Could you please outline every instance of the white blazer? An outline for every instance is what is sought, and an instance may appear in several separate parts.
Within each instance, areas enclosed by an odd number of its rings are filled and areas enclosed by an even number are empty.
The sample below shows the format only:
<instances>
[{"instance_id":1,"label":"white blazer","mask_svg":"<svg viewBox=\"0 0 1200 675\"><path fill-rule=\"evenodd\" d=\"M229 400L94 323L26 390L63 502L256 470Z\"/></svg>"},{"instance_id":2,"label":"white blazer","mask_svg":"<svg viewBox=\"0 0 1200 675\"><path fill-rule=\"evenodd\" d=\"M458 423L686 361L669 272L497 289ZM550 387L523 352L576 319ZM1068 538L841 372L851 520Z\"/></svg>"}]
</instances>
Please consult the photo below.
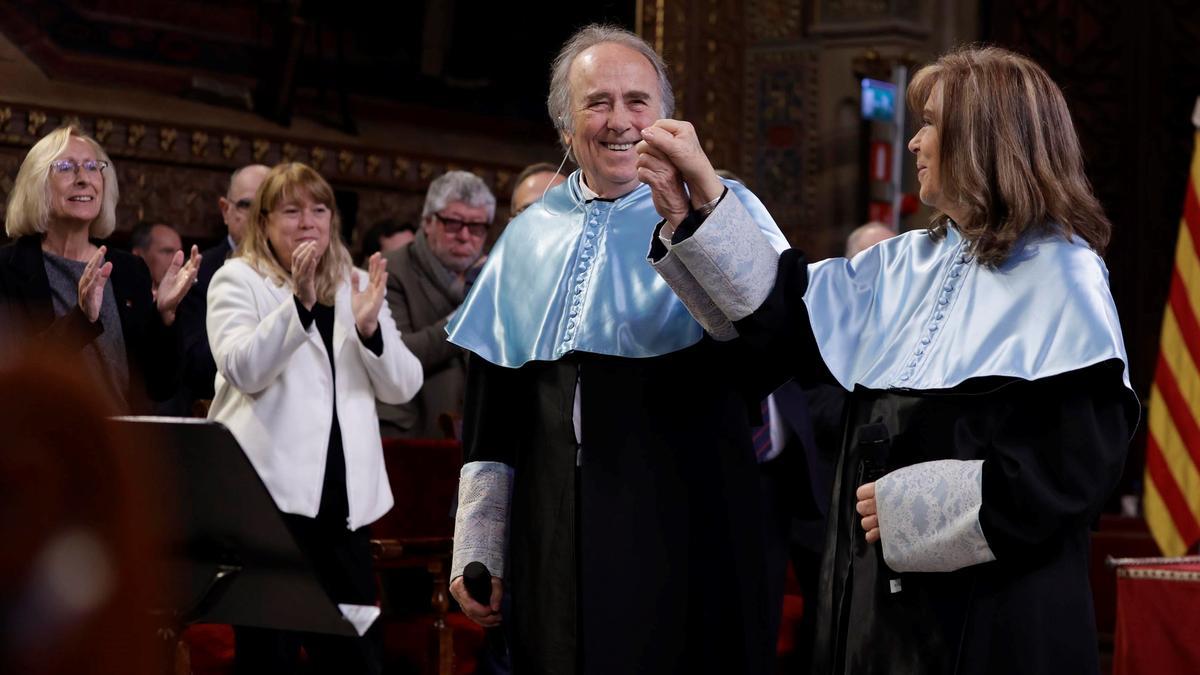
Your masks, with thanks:
<instances>
[{"instance_id":1,"label":"white blazer","mask_svg":"<svg viewBox=\"0 0 1200 675\"><path fill-rule=\"evenodd\" d=\"M230 428L281 511L315 518L319 508L335 400L344 449L349 510L348 528L353 530L379 519L394 503L385 468L375 402L405 403L416 394L424 379L421 364L402 342L385 301L378 316L384 345L381 357L374 354L358 338L352 311L349 278L339 288L335 301L333 342L336 379L315 322L306 332L299 318L290 284L279 285L236 257L226 262L213 277L208 292L206 326L217 369L215 396L207 417ZM366 272L360 272L360 288L367 284Z\"/></svg>"}]
</instances>

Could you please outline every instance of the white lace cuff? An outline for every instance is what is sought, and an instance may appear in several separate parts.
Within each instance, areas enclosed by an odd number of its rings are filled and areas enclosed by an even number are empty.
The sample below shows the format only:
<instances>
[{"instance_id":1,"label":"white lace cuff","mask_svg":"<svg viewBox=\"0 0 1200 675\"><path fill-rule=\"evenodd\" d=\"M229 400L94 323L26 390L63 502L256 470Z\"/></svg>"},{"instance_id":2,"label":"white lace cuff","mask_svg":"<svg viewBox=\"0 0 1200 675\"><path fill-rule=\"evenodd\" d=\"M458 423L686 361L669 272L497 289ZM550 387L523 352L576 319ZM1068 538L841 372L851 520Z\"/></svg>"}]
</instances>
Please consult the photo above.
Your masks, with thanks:
<instances>
[{"instance_id":1,"label":"white lace cuff","mask_svg":"<svg viewBox=\"0 0 1200 675\"><path fill-rule=\"evenodd\" d=\"M650 260L651 265L673 291L701 327L718 341L728 341L737 337L736 329L722 311L712 300L679 258L670 249L659 261Z\"/></svg>"},{"instance_id":2,"label":"white lace cuff","mask_svg":"<svg viewBox=\"0 0 1200 675\"><path fill-rule=\"evenodd\" d=\"M763 302L775 283L779 253L731 189L693 235L671 247L671 254L678 256L698 283L721 311L731 321L737 321L753 313Z\"/></svg>"},{"instance_id":3,"label":"white lace cuff","mask_svg":"<svg viewBox=\"0 0 1200 675\"><path fill-rule=\"evenodd\" d=\"M948 572L995 559L979 524L979 513L982 500L982 461L940 460L915 464L887 474L876 482L876 503L884 558L888 566L897 572Z\"/></svg>"},{"instance_id":4,"label":"white lace cuff","mask_svg":"<svg viewBox=\"0 0 1200 675\"><path fill-rule=\"evenodd\" d=\"M474 561L483 563L494 577L504 577L508 524L508 515L511 498L514 469L500 462L471 462L464 465L460 473L459 502L456 517L450 579L462 576L465 566Z\"/></svg>"}]
</instances>

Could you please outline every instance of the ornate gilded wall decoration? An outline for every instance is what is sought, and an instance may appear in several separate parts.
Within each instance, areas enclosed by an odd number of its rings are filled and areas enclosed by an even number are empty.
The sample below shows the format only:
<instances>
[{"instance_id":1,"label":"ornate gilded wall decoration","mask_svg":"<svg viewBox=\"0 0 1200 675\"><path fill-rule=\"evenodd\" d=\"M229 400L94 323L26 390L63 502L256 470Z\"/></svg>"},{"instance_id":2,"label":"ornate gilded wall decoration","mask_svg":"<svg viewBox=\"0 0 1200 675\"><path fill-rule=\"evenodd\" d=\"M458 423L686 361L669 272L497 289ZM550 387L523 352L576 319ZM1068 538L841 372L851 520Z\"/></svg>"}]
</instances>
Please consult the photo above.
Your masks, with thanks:
<instances>
[{"instance_id":1,"label":"ornate gilded wall decoration","mask_svg":"<svg viewBox=\"0 0 1200 675\"><path fill-rule=\"evenodd\" d=\"M748 0L746 6L747 26L751 43L797 40L803 37L803 0Z\"/></svg>"},{"instance_id":2,"label":"ornate gilded wall decoration","mask_svg":"<svg viewBox=\"0 0 1200 675\"><path fill-rule=\"evenodd\" d=\"M297 156L299 151L299 147L293 143L287 142L282 145L281 156L281 162L290 162L297 161Z\"/></svg>"},{"instance_id":3,"label":"ornate gilded wall decoration","mask_svg":"<svg viewBox=\"0 0 1200 675\"><path fill-rule=\"evenodd\" d=\"M40 136L41 127L47 122L47 116L42 112L37 110L28 112L26 130L30 136L36 137Z\"/></svg>"},{"instance_id":4,"label":"ornate gilded wall decoration","mask_svg":"<svg viewBox=\"0 0 1200 675\"><path fill-rule=\"evenodd\" d=\"M365 174L370 177L375 177L377 174L382 161L380 157L376 155L367 155L365 162Z\"/></svg>"},{"instance_id":5,"label":"ornate gilded wall decoration","mask_svg":"<svg viewBox=\"0 0 1200 675\"><path fill-rule=\"evenodd\" d=\"M222 154L225 159L232 159L237 152L241 144L241 139L226 133L222 138Z\"/></svg>"},{"instance_id":6,"label":"ornate gilded wall decoration","mask_svg":"<svg viewBox=\"0 0 1200 675\"><path fill-rule=\"evenodd\" d=\"M316 171L320 172L327 157L327 151L323 148L319 146L314 146L310 151L310 155L311 165Z\"/></svg>"},{"instance_id":7,"label":"ornate gilded wall decoration","mask_svg":"<svg viewBox=\"0 0 1200 675\"><path fill-rule=\"evenodd\" d=\"M344 150L338 153L338 168L341 174L349 174L355 160L355 155L348 151Z\"/></svg>"},{"instance_id":8,"label":"ornate gilded wall decoration","mask_svg":"<svg viewBox=\"0 0 1200 675\"><path fill-rule=\"evenodd\" d=\"M159 146L164 153L168 153L172 151L176 142L178 134L177 130L173 128L161 128L159 134Z\"/></svg>"},{"instance_id":9,"label":"ornate gilded wall decoration","mask_svg":"<svg viewBox=\"0 0 1200 675\"><path fill-rule=\"evenodd\" d=\"M743 98L744 108L743 166L748 167L747 179L766 204L780 226L787 233L801 224L815 222L817 162L816 149L819 51L813 46L754 50L749 53Z\"/></svg>"},{"instance_id":10,"label":"ornate gilded wall decoration","mask_svg":"<svg viewBox=\"0 0 1200 675\"><path fill-rule=\"evenodd\" d=\"M126 140L127 146L131 148L137 148L141 142L146 133L146 127L142 124L131 124L128 129Z\"/></svg>"},{"instance_id":11,"label":"ornate gilded wall decoration","mask_svg":"<svg viewBox=\"0 0 1200 675\"><path fill-rule=\"evenodd\" d=\"M95 127L95 140L102 145L106 145L115 125L111 119L101 118L96 120Z\"/></svg>"},{"instance_id":12,"label":"ornate gilded wall decoration","mask_svg":"<svg viewBox=\"0 0 1200 675\"><path fill-rule=\"evenodd\" d=\"M265 163L267 155L270 149L270 141L263 139L254 139L252 155L255 162L260 163Z\"/></svg>"},{"instance_id":13,"label":"ornate gilded wall decoration","mask_svg":"<svg viewBox=\"0 0 1200 675\"><path fill-rule=\"evenodd\" d=\"M193 156L203 158L207 153L207 149L209 138L205 132L201 131L194 131L191 138L191 152Z\"/></svg>"},{"instance_id":14,"label":"ornate gilded wall decoration","mask_svg":"<svg viewBox=\"0 0 1200 675\"><path fill-rule=\"evenodd\" d=\"M448 164L444 170L434 164L422 161L418 167L418 176L419 180L422 184L427 183L432 180L435 176L439 175L445 171L451 170L452 165Z\"/></svg>"}]
</instances>

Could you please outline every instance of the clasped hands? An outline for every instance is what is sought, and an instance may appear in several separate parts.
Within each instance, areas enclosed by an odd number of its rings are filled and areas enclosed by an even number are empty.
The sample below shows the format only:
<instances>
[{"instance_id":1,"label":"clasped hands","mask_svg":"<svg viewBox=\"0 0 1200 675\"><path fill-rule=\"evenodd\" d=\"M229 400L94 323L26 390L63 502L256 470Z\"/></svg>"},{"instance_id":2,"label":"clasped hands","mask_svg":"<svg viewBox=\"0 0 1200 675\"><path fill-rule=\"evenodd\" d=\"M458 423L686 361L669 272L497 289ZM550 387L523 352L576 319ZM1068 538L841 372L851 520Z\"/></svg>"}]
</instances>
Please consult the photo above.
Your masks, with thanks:
<instances>
[{"instance_id":1,"label":"clasped hands","mask_svg":"<svg viewBox=\"0 0 1200 675\"><path fill-rule=\"evenodd\" d=\"M198 247L193 244L189 258L185 263L183 250L176 252L168 269L154 294L156 307L165 326L173 325L178 306L188 291L196 281L201 259ZM78 306L92 324L98 320L103 301L104 289L112 271L112 263L104 261L107 250L107 246L100 246L88 261L80 278L78 286Z\"/></svg>"},{"instance_id":2,"label":"clasped hands","mask_svg":"<svg viewBox=\"0 0 1200 675\"><path fill-rule=\"evenodd\" d=\"M351 306L357 330L363 338L371 338L378 328L378 316L386 295L386 261L378 251L368 259L368 282L365 288L360 290L360 277L357 270L352 271L350 287L351 297ZM316 278L316 271L321 255L317 253L316 242L308 241L302 243L294 250L292 258L292 277L296 295L307 310L311 310L317 301Z\"/></svg>"},{"instance_id":3,"label":"clasped hands","mask_svg":"<svg viewBox=\"0 0 1200 675\"><path fill-rule=\"evenodd\" d=\"M636 147L638 180L651 188L652 198L656 210L673 228L678 226L692 210L721 197L725 187L702 148L693 126L684 120L661 119L641 130L642 140Z\"/></svg>"}]
</instances>

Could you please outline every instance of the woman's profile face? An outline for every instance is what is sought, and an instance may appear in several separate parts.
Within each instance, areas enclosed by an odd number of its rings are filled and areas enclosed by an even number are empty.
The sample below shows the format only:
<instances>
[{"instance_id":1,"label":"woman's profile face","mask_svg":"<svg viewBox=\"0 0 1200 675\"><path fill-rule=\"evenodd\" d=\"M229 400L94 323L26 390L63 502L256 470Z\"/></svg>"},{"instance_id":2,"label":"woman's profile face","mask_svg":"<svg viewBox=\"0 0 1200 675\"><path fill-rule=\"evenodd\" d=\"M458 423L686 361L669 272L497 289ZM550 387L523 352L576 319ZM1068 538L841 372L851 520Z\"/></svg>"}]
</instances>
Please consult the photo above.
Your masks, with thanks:
<instances>
[{"instance_id":1,"label":"woman's profile face","mask_svg":"<svg viewBox=\"0 0 1200 675\"><path fill-rule=\"evenodd\" d=\"M268 239L281 266L291 273L293 253L300 244L309 241L315 242L319 260L329 246L332 210L328 205L312 201L309 196L301 193L296 201L285 201L280 203L268 214L266 226Z\"/></svg>"},{"instance_id":2,"label":"woman's profile face","mask_svg":"<svg viewBox=\"0 0 1200 675\"><path fill-rule=\"evenodd\" d=\"M920 186L919 195L921 202L945 213L957 221L951 211L952 205L948 204L943 194L940 170L940 136L938 126L941 120L942 106L942 85L939 80L933 87L920 117L921 123L917 132L908 143L909 150L915 155L918 181Z\"/></svg>"}]
</instances>

